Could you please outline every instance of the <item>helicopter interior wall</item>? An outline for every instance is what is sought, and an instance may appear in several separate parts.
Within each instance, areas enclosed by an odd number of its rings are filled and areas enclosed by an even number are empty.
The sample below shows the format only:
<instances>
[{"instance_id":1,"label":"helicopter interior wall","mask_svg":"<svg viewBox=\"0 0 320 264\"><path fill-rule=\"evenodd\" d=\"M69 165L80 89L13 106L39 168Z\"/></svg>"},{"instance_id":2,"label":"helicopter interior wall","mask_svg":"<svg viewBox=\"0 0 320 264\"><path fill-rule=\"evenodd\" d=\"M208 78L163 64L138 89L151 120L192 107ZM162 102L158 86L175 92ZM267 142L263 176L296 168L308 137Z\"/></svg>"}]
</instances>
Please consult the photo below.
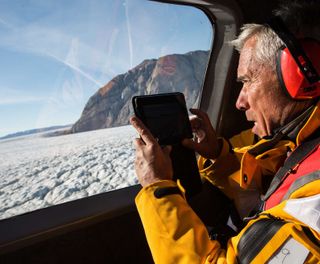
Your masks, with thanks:
<instances>
[{"instance_id":1,"label":"helicopter interior wall","mask_svg":"<svg viewBox=\"0 0 320 264\"><path fill-rule=\"evenodd\" d=\"M33 264L40 263L53 264L57 263L61 264L80 263L93 263L97 264L101 263L153 263L150 251L147 245L142 226L136 211L134 211L91 225L59 235L50 238L34 244L0 256L0 263L18 263Z\"/></svg>"}]
</instances>

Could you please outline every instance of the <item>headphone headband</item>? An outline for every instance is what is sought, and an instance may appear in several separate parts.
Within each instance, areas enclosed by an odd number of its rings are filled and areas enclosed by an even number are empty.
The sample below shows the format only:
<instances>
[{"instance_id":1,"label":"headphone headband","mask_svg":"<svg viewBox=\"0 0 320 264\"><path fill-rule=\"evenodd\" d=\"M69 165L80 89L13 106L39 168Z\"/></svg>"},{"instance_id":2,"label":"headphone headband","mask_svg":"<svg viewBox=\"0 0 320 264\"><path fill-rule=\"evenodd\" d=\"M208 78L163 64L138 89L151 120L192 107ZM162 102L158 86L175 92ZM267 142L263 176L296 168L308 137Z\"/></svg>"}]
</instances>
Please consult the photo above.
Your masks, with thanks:
<instances>
[{"instance_id":1,"label":"headphone headband","mask_svg":"<svg viewBox=\"0 0 320 264\"><path fill-rule=\"evenodd\" d=\"M274 16L266 23L279 37L284 43L290 52L302 73L311 85L320 81L320 77L315 68L306 54L298 41L292 33L288 30L283 21L280 17Z\"/></svg>"}]
</instances>

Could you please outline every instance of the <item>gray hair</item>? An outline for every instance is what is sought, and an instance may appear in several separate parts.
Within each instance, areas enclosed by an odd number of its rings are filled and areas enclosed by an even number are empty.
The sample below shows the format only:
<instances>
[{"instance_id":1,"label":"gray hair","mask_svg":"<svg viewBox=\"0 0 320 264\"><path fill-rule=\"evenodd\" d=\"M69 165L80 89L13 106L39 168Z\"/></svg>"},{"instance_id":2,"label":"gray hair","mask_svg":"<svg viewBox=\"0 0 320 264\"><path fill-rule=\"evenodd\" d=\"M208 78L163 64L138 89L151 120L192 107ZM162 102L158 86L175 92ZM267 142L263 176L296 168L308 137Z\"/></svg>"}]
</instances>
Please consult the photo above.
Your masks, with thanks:
<instances>
[{"instance_id":1,"label":"gray hair","mask_svg":"<svg viewBox=\"0 0 320 264\"><path fill-rule=\"evenodd\" d=\"M269 27L265 25L257 24L244 24L238 37L234 40L229 43L237 49L240 53L246 41L252 37L254 37L257 41L255 48L255 57L258 63L264 64L271 67L274 71L276 68L276 55L278 51L284 44L274 31Z\"/></svg>"}]
</instances>

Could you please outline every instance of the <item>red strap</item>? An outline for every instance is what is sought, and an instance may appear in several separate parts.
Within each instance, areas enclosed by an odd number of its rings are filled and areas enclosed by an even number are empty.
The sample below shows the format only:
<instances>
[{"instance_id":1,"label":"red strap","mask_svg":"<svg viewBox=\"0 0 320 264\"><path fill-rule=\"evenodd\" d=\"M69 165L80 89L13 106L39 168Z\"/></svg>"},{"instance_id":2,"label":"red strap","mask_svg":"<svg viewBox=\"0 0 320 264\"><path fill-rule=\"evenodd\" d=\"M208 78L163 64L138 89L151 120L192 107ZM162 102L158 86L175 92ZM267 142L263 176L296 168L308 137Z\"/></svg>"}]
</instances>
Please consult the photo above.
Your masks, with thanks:
<instances>
[{"instance_id":1,"label":"red strap","mask_svg":"<svg viewBox=\"0 0 320 264\"><path fill-rule=\"evenodd\" d=\"M293 170L293 172L289 174L276 191L269 197L265 203L265 208L266 210L271 208L279 204L288 191L291 185L299 178L312 172L320 169L320 148L318 143L318 146L311 151L303 160L303 161L294 167L297 170Z\"/></svg>"}]
</instances>

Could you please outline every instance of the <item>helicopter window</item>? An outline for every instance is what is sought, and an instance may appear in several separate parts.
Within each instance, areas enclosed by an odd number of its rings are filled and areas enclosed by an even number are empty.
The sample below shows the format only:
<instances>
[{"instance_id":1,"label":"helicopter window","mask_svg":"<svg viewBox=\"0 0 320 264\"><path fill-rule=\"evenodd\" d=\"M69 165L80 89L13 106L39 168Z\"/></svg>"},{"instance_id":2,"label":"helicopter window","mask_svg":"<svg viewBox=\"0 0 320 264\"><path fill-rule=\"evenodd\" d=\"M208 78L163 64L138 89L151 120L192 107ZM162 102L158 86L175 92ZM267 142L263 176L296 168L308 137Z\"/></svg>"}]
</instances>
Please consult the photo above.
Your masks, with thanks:
<instances>
[{"instance_id":1,"label":"helicopter window","mask_svg":"<svg viewBox=\"0 0 320 264\"><path fill-rule=\"evenodd\" d=\"M206 15L200 10L193 7L138 0L65 0L32 1L2 0L0 4L0 183L0 219L104 192L137 184L133 164L134 154L132 139L137 135L128 123L128 119L132 114L131 99L134 95L169 92L184 92L188 108L199 106L202 87L213 41L214 29Z\"/></svg>"}]
</instances>

